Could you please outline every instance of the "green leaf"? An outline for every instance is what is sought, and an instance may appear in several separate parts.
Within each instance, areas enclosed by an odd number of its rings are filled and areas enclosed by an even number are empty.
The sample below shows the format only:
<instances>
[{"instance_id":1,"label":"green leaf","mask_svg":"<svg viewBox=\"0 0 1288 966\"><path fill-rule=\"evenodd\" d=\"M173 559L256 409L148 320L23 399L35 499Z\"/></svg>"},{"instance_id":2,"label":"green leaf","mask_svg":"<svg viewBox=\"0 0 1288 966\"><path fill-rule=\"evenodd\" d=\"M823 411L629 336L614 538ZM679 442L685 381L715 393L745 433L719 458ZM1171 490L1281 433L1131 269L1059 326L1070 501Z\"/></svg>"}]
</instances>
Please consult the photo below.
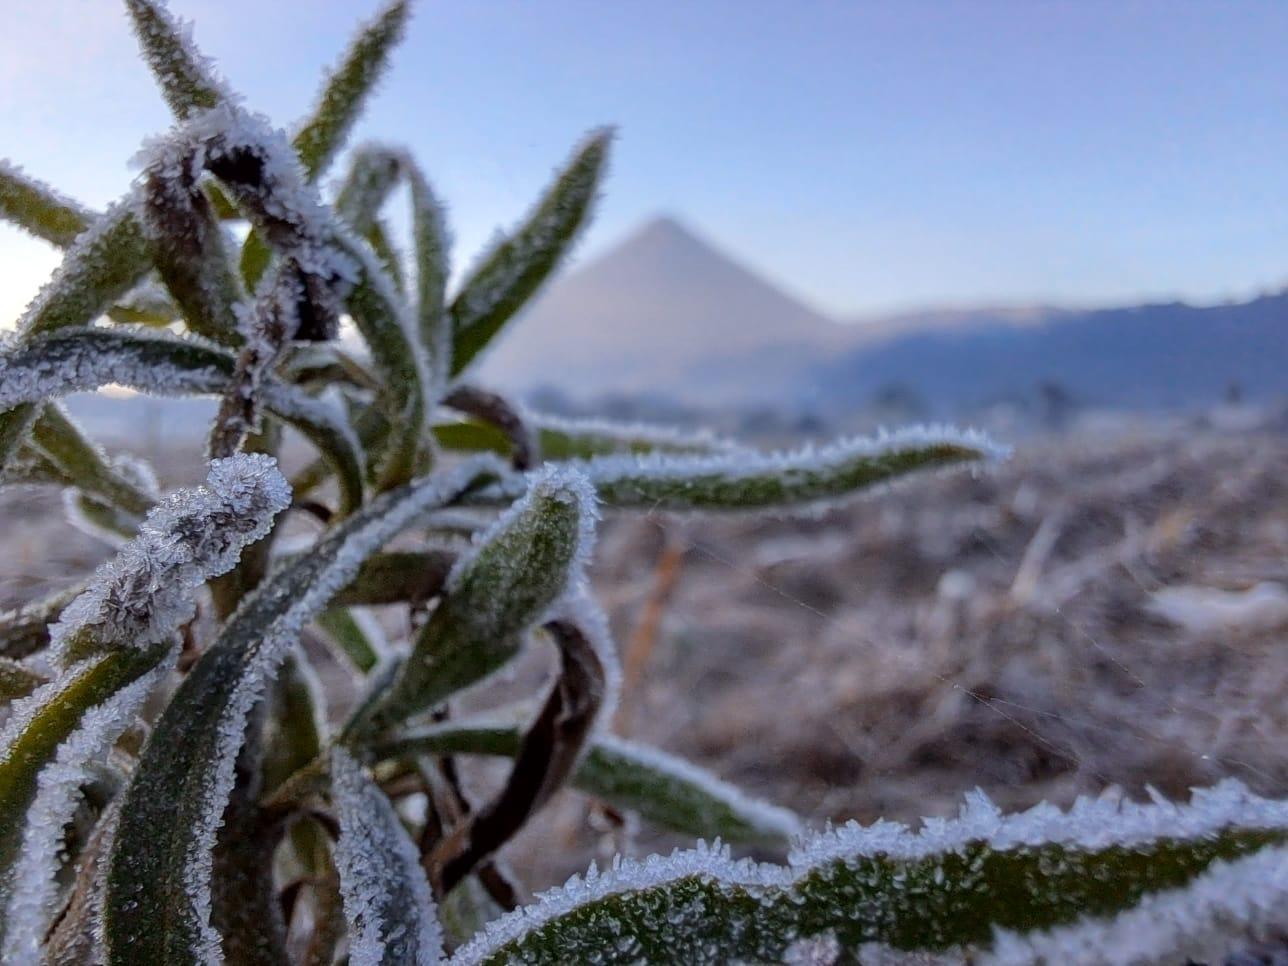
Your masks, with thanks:
<instances>
[{"instance_id":1,"label":"green leaf","mask_svg":"<svg viewBox=\"0 0 1288 966\"><path fill-rule=\"evenodd\" d=\"M126 5L146 63L155 76L165 100L177 118L184 120L201 111L215 107L229 99L229 94L215 73L212 63L195 49L192 43L190 26L175 19L162 3L151 0L126 0Z\"/></svg>"},{"instance_id":2,"label":"green leaf","mask_svg":"<svg viewBox=\"0 0 1288 966\"><path fill-rule=\"evenodd\" d=\"M12 945L22 941L10 903L22 888L35 888L40 884L21 867L24 859L20 847L29 826L28 812L38 800L40 774L59 757L59 751L85 723L92 710L102 707L108 710L103 726L124 725L110 706L111 699L158 666L169 648L161 646L146 649L128 648L100 654L70 668L57 679L16 704L0 736L0 941L8 961L12 961ZM67 758L62 764L78 768L84 760ZM27 862L38 862L42 857L28 854ZM90 726L97 735L97 721ZM51 854L45 860L52 863L55 857ZM47 865L50 879L54 869ZM63 822L71 815L60 815Z\"/></svg>"},{"instance_id":3,"label":"green leaf","mask_svg":"<svg viewBox=\"0 0 1288 966\"><path fill-rule=\"evenodd\" d=\"M351 423L364 453L379 453L389 433L388 421L376 404L361 406L350 406ZM326 481L334 470L323 460L316 460L307 465L291 478L292 491L299 499ZM369 457L366 461L368 480L372 479L375 460Z\"/></svg>"},{"instance_id":4,"label":"green leaf","mask_svg":"<svg viewBox=\"0 0 1288 966\"><path fill-rule=\"evenodd\" d=\"M570 162L561 170L525 222L487 254L469 276L452 303L450 310L453 332L452 375L460 373L475 358L558 265L585 224L604 170L613 131L605 129L594 132L576 149Z\"/></svg>"},{"instance_id":5,"label":"green leaf","mask_svg":"<svg viewBox=\"0 0 1288 966\"><path fill-rule=\"evenodd\" d=\"M383 652L381 644L374 632L379 628L374 628L351 609L337 606L324 611L317 619L318 626L359 671L366 673L371 671L378 663Z\"/></svg>"},{"instance_id":6,"label":"green leaf","mask_svg":"<svg viewBox=\"0 0 1288 966\"><path fill-rule=\"evenodd\" d=\"M364 145L355 149L351 156L348 173L338 192L334 206L337 214L346 220L357 234L362 235L375 223L379 212L402 174L405 157L404 153L379 145Z\"/></svg>"},{"instance_id":7,"label":"green leaf","mask_svg":"<svg viewBox=\"0 0 1288 966\"><path fill-rule=\"evenodd\" d=\"M420 169L409 158L404 165L410 185L412 208L412 231L414 246L416 274L416 316L421 342L429 356L431 370L436 386L446 386L452 372L452 322L447 310L446 288L450 272L450 239L443 208Z\"/></svg>"},{"instance_id":8,"label":"green leaf","mask_svg":"<svg viewBox=\"0 0 1288 966\"><path fill-rule=\"evenodd\" d=\"M353 581L335 595L334 600L337 606L374 605L409 603L421 604L438 595L442 590L456 555L448 551L431 549L423 551L390 551L374 555L366 561Z\"/></svg>"},{"instance_id":9,"label":"green leaf","mask_svg":"<svg viewBox=\"0 0 1288 966\"><path fill-rule=\"evenodd\" d=\"M167 325L179 318L179 308L159 283L146 278L143 282L129 292L117 303L108 310L107 315L112 321L125 324L142 324L152 326L160 326Z\"/></svg>"},{"instance_id":10,"label":"green leaf","mask_svg":"<svg viewBox=\"0 0 1288 966\"><path fill-rule=\"evenodd\" d=\"M0 468L6 477L18 471L17 464L20 452L29 440L31 432L40 413L40 409L35 403L25 403L0 411Z\"/></svg>"},{"instance_id":11,"label":"green leaf","mask_svg":"<svg viewBox=\"0 0 1288 966\"><path fill-rule=\"evenodd\" d=\"M418 851L388 798L343 747L335 747L330 755L331 792L341 831L335 847L335 859L346 918L350 926L350 962L387 966L433 966L441 962L443 939L429 885L420 866Z\"/></svg>"},{"instance_id":12,"label":"green leaf","mask_svg":"<svg viewBox=\"0 0 1288 966\"><path fill-rule=\"evenodd\" d=\"M426 418L431 395L429 371L423 348L417 340L411 320L406 315L405 304L380 266L374 253L365 244L352 240L344 247L359 263L359 278L347 300L349 313L371 350L372 358L384 384L381 403L391 427L380 462L380 489L404 484L419 470L425 458L428 433Z\"/></svg>"},{"instance_id":13,"label":"green leaf","mask_svg":"<svg viewBox=\"0 0 1288 966\"><path fill-rule=\"evenodd\" d=\"M377 218L362 234L362 238L369 244L392 282L397 292L405 295L407 287L401 252L392 240L390 227L384 219Z\"/></svg>"},{"instance_id":14,"label":"green leaf","mask_svg":"<svg viewBox=\"0 0 1288 966\"><path fill-rule=\"evenodd\" d=\"M588 459L595 456L619 453L666 453L699 455L728 454L739 448L710 434L687 434L664 427L629 424L620 425L598 420L569 420L537 414L525 414L525 421L536 434L542 458L548 460ZM436 441L445 449L466 452L495 452L504 456L510 449L510 444L504 433L492 426L476 420L437 424L432 428Z\"/></svg>"},{"instance_id":15,"label":"green leaf","mask_svg":"<svg viewBox=\"0 0 1288 966\"><path fill-rule=\"evenodd\" d=\"M133 193L111 207L71 244L61 264L27 309L18 325L20 334L25 337L66 327L87 325L100 316L141 279L151 267L151 250L136 214L138 203L137 193Z\"/></svg>"},{"instance_id":16,"label":"green leaf","mask_svg":"<svg viewBox=\"0 0 1288 966\"><path fill-rule=\"evenodd\" d=\"M0 158L0 217L13 223L37 237L61 247L69 246L78 235L84 231L95 217L94 213L75 202L59 194L48 186L27 176L19 168Z\"/></svg>"},{"instance_id":17,"label":"green leaf","mask_svg":"<svg viewBox=\"0 0 1288 966\"><path fill-rule=\"evenodd\" d=\"M294 138L294 145L309 180L316 179L341 147L375 85L384 71L393 48L402 39L409 11L407 0L397 0L387 5L377 17L360 31L337 67L326 80L317 106Z\"/></svg>"},{"instance_id":18,"label":"green leaf","mask_svg":"<svg viewBox=\"0 0 1288 966\"><path fill-rule=\"evenodd\" d=\"M449 575L445 594L416 639L411 652L392 684L372 709L370 721L354 721L348 730L353 737L378 733L493 673L519 653L522 637L578 579L592 540L596 512L593 496L579 474L555 469L535 475L528 492L481 537L473 554L460 558Z\"/></svg>"},{"instance_id":19,"label":"green leaf","mask_svg":"<svg viewBox=\"0 0 1288 966\"><path fill-rule=\"evenodd\" d=\"M935 429L915 429L873 439L856 439L835 443L819 450L808 449L778 454L740 453L703 457L655 455L595 457L583 466L602 501L610 507L648 510L752 510L823 504L915 472L989 460L1003 453L980 434Z\"/></svg>"},{"instance_id":20,"label":"green leaf","mask_svg":"<svg viewBox=\"0 0 1288 966\"><path fill-rule=\"evenodd\" d=\"M749 798L740 790L684 760L655 749L604 734L595 735L571 780L572 786L622 809L635 812L653 825L695 837L718 838L728 842L784 848L800 829L800 820L789 811ZM400 732L374 748L378 757L396 757L409 751L439 755L472 754L509 757L517 756L522 736L518 726L476 724L462 720Z\"/></svg>"},{"instance_id":21,"label":"green leaf","mask_svg":"<svg viewBox=\"0 0 1288 966\"><path fill-rule=\"evenodd\" d=\"M132 515L142 518L156 500L155 480L131 479L110 463L105 453L86 438L60 405L52 404L44 407L32 430L32 442L50 457L67 479L84 492L93 494ZM150 475L150 469L142 468L141 472Z\"/></svg>"},{"instance_id":22,"label":"green leaf","mask_svg":"<svg viewBox=\"0 0 1288 966\"><path fill-rule=\"evenodd\" d=\"M450 323L446 313L445 292L449 271L448 259L450 243L442 207L419 168L407 152L380 145L368 145L355 150L349 172L337 198L336 210L352 227L355 233L369 241L400 292L404 289L400 259L377 215L400 177L406 177L410 187L416 270L416 320L422 346L428 354L434 385L445 386L449 376L451 346Z\"/></svg>"},{"instance_id":23,"label":"green leaf","mask_svg":"<svg viewBox=\"0 0 1288 966\"><path fill-rule=\"evenodd\" d=\"M491 461L474 461L381 496L342 522L298 562L275 570L242 603L181 684L155 726L125 793L122 820L110 862L104 920L109 963L160 962L171 964L201 962L217 955L219 940L206 920L205 905L210 871L208 855L233 782L235 761L242 742L248 713L271 680L305 624L325 608L333 594L352 579L364 559L420 517L494 475L499 468Z\"/></svg>"},{"instance_id":24,"label":"green leaf","mask_svg":"<svg viewBox=\"0 0 1288 966\"><path fill-rule=\"evenodd\" d=\"M257 288L271 261L272 250L259 232L253 229L243 244L239 258L239 271L246 288L252 290Z\"/></svg>"},{"instance_id":25,"label":"green leaf","mask_svg":"<svg viewBox=\"0 0 1288 966\"><path fill-rule=\"evenodd\" d=\"M1219 862L1237 860L1288 839L1288 805L1255 799L1234 782L1196 795L1190 807L1082 801L1067 815L1046 804L1020 815L1004 817L979 792L972 796L958 821L929 820L921 833L888 822L818 833L794 850L786 867L731 860L726 850L701 848L639 863L630 859L542 896L539 903L500 919L454 957L452 964L576 962L610 949L609 962L781 962L794 944L815 938L829 939L840 952L855 954L864 943L880 943L903 952L942 953L962 961L977 961L1002 929L1029 935L1090 917L1118 915L1150 896L1170 900L1151 927L1164 935L1187 926L1183 889L1208 873L1219 880L1233 878ZM1282 901L1282 896L1249 898L1264 886L1248 879L1238 909ZM1121 949L1109 958L1056 955L1041 962L1120 961ZM1288 850L1280 849L1266 856L1282 863ZM1096 930L1094 921L1070 928ZM1038 961L1018 955L1007 962Z\"/></svg>"},{"instance_id":26,"label":"green leaf","mask_svg":"<svg viewBox=\"0 0 1288 966\"><path fill-rule=\"evenodd\" d=\"M225 390L234 372L235 360L228 352L197 341L141 330L99 328L51 333L0 353L0 410L0 426L26 412L27 404L61 397L77 391L92 391L112 382L158 395L214 395ZM263 385L263 401L268 409L310 439L336 472L340 482L343 509L347 511L361 504L365 472L360 446L342 415L330 407L274 380Z\"/></svg>"}]
</instances>

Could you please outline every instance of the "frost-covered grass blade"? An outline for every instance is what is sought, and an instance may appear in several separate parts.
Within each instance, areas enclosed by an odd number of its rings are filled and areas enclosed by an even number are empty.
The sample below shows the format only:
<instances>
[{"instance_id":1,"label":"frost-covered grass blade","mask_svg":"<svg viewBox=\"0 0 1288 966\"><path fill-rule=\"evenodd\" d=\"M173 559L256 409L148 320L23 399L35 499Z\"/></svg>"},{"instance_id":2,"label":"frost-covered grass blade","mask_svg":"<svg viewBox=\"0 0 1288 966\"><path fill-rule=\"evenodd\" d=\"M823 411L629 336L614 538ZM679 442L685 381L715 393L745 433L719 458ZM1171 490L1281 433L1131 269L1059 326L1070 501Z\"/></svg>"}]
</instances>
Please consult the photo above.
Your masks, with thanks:
<instances>
[{"instance_id":1,"label":"frost-covered grass blade","mask_svg":"<svg viewBox=\"0 0 1288 966\"><path fill-rule=\"evenodd\" d=\"M871 439L858 439L834 443L823 448L776 454L738 453L688 457L658 454L594 457L583 466L605 506L649 510L755 510L826 504L877 484L889 482L909 473L989 460L1003 452L981 435L931 427L904 431Z\"/></svg>"},{"instance_id":2,"label":"frost-covered grass blade","mask_svg":"<svg viewBox=\"0 0 1288 966\"><path fill-rule=\"evenodd\" d=\"M173 963L199 962L219 955L220 939L209 923L211 854L219 821L233 785L235 760L241 747L247 718L302 629L357 572L363 560L424 513L451 500L496 469L484 459L388 493L348 518L298 562L277 570L245 600L179 687L154 729L125 794L126 803L110 865L104 923L111 962L151 961ZM183 756L171 754L174 747L183 747Z\"/></svg>"},{"instance_id":3,"label":"frost-covered grass blade","mask_svg":"<svg viewBox=\"0 0 1288 966\"><path fill-rule=\"evenodd\" d=\"M212 63L194 47L191 36L191 26L174 18L160 0L125 0L145 62L154 74L165 100L177 118L183 120L200 111L215 107L229 98L230 94L216 74Z\"/></svg>"},{"instance_id":4,"label":"frost-covered grass blade","mask_svg":"<svg viewBox=\"0 0 1288 966\"><path fill-rule=\"evenodd\" d=\"M1136 805L1082 799L1067 815L1047 805L1005 819L981 794L971 798L957 821L929 820L921 833L887 822L864 828L854 825L808 838L781 867L731 859L726 849L703 847L643 861L624 860L602 874L594 870L494 923L452 958L454 966L481 963L557 963L591 958L606 962L676 962L781 961L790 944L806 937L831 936L847 951L874 942L903 951L950 952L963 958L989 948L1000 929L1029 932L1075 923L1083 916L1111 916L1193 883L1217 863L1249 855L1288 837L1288 812L1284 805L1255 798L1234 782L1197 794L1190 806Z\"/></svg>"},{"instance_id":5,"label":"frost-covered grass blade","mask_svg":"<svg viewBox=\"0 0 1288 966\"><path fill-rule=\"evenodd\" d=\"M416 849L389 800L345 749L337 746L330 755L331 788L340 830L334 853L344 909L350 930L350 962L356 966L433 966L441 961L442 937L434 904Z\"/></svg>"},{"instance_id":6,"label":"frost-covered grass blade","mask_svg":"<svg viewBox=\"0 0 1288 966\"><path fill-rule=\"evenodd\" d=\"M63 197L47 185L27 176L18 168L6 160L0 159L0 217L17 225L37 237L61 247L69 246L78 235L86 229L95 216L92 212L70 199Z\"/></svg>"},{"instance_id":7,"label":"frost-covered grass blade","mask_svg":"<svg viewBox=\"0 0 1288 966\"><path fill-rule=\"evenodd\" d=\"M452 374L460 373L487 345L564 258L588 218L604 170L613 131L606 129L593 132L574 152L572 159L559 173L527 219L483 257L467 278L450 306L453 331Z\"/></svg>"},{"instance_id":8,"label":"frost-covered grass blade","mask_svg":"<svg viewBox=\"0 0 1288 966\"><path fill-rule=\"evenodd\" d=\"M370 720L352 725L357 734L376 733L493 673L520 651L522 632L539 622L546 611L562 596L577 587L590 545L596 513L594 499L583 479L574 473L552 470L535 478L527 494L483 535L473 553L457 562L448 578L445 595L419 636L398 676L381 699Z\"/></svg>"}]
</instances>

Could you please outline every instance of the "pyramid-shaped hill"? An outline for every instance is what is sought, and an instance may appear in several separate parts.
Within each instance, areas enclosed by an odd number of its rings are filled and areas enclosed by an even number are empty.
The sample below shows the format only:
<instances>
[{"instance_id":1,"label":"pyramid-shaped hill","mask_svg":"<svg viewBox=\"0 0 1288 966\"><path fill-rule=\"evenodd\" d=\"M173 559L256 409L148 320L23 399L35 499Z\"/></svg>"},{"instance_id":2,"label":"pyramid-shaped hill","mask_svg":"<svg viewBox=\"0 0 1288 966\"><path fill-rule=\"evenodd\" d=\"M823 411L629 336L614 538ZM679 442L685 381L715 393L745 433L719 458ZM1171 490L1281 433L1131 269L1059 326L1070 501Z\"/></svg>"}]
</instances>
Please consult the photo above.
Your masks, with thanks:
<instances>
[{"instance_id":1,"label":"pyramid-shaped hill","mask_svg":"<svg viewBox=\"0 0 1288 966\"><path fill-rule=\"evenodd\" d=\"M844 328L781 291L671 218L655 218L608 252L556 278L510 326L483 363L480 380L515 392L551 384L576 398L614 392L636 393L653 391L695 402L773 401L775 390L788 387L805 367L835 345L848 340Z\"/></svg>"}]
</instances>

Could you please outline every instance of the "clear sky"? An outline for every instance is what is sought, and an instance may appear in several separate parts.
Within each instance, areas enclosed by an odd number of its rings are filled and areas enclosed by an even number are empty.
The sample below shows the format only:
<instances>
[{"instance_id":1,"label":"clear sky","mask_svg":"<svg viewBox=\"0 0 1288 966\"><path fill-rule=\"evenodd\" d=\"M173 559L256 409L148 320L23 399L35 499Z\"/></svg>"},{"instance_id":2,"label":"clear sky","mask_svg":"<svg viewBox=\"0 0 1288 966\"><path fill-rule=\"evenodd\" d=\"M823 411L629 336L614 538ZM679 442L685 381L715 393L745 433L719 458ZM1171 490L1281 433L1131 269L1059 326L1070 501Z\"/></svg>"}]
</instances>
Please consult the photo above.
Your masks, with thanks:
<instances>
[{"instance_id":1,"label":"clear sky","mask_svg":"<svg viewBox=\"0 0 1288 966\"><path fill-rule=\"evenodd\" d=\"M1098 304L1176 297L1205 301L1244 297L1288 282L1288 3L1267 0L997 0L853 2L726 0L421 0L408 35L358 135L410 144L449 204L461 263L521 213L582 131L603 122L620 124L620 141L599 219L579 253L590 256L657 211L672 213L824 311L849 315L931 304L1042 302ZM7 5L0 31L0 153L87 203L102 205L124 191L133 173L127 162L142 138L169 123L115 0L44 0ZM321 74L374 4L353 0L172 0L174 11L196 22L196 40L252 106L287 126L307 110ZM41 244L0 225L0 325L14 319L56 262Z\"/></svg>"}]
</instances>

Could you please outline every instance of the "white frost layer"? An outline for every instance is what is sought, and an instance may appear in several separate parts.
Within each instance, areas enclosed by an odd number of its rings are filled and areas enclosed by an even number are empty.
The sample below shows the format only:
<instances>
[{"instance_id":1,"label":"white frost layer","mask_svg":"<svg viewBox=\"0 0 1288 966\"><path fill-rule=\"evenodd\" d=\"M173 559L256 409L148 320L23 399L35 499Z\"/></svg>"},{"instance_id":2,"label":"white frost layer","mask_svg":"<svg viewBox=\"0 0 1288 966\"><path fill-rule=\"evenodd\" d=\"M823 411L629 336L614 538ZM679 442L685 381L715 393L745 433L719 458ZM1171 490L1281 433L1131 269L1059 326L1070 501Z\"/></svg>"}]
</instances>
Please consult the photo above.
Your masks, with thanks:
<instances>
[{"instance_id":1,"label":"white frost layer","mask_svg":"<svg viewBox=\"0 0 1288 966\"><path fill-rule=\"evenodd\" d=\"M343 747L336 746L331 753L332 792L340 828L335 857L344 909L350 930L350 963L354 966L401 966L405 964L432 966L440 961L443 944L436 908L415 848L390 802Z\"/></svg>"},{"instance_id":2,"label":"white frost layer","mask_svg":"<svg viewBox=\"0 0 1288 966\"><path fill-rule=\"evenodd\" d=\"M1072 963L1109 966L1128 962L1137 966L1186 962L1216 962L1233 952L1231 939L1267 937L1288 929L1288 847L1270 848L1236 860L1216 862L1186 887L1145 896L1135 907L1112 918L1086 918L1075 924L1030 936L999 930L993 951L982 962L1002 966L1036 963Z\"/></svg>"},{"instance_id":3,"label":"white frost layer","mask_svg":"<svg viewBox=\"0 0 1288 966\"><path fill-rule=\"evenodd\" d=\"M201 935L194 953L200 961L220 961L221 939L210 923L212 854L235 777L235 763L245 737L246 720L306 623L313 619L339 590L352 581L368 557L431 510L453 498L480 473L494 474L503 468L499 460L489 455L464 462L456 467L385 495L342 523L344 535L329 562L301 595L284 602L283 610L261 630L257 644L242 667L242 675L227 703L218 712L218 739L214 766L207 776L203 794L200 820L194 825L188 847L184 875L185 894L191 904L192 921ZM275 579L286 571L276 571L256 593L274 593ZM238 620L235 612L229 626Z\"/></svg>"},{"instance_id":4,"label":"white frost layer","mask_svg":"<svg viewBox=\"0 0 1288 966\"><path fill-rule=\"evenodd\" d=\"M77 343L56 334L49 337L55 348L55 353L44 353L40 337L24 344L16 341L0 342L0 409L8 409L24 403L38 402L82 391L92 391L113 383L160 396L217 393L227 384L228 374L216 367L192 368L167 367L141 357L149 342L181 349L186 341L209 349L209 344L192 337L179 338L160 334L144 327L121 326L104 333L102 338L84 339Z\"/></svg>"},{"instance_id":5,"label":"white frost layer","mask_svg":"<svg viewBox=\"0 0 1288 966\"><path fill-rule=\"evenodd\" d=\"M61 207L74 214L86 226L97 217L96 213L61 193L47 184L29 175L18 165L4 158L0 158L0 183L7 182L18 185L23 189L39 196L51 207ZM24 224L16 223L22 228L42 238L47 237Z\"/></svg>"},{"instance_id":6,"label":"white frost layer","mask_svg":"<svg viewBox=\"0 0 1288 966\"><path fill-rule=\"evenodd\" d=\"M173 15L164 0L134 0L148 8L154 20L151 24L135 16L133 22L136 33L153 35L155 39L148 43L148 37L142 36L145 58L153 72L161 76L190 72L194 80L223 99L231 102L236 99L217 69L213 60L202 53L194 43L192 22ZM174 66L156 55L156 50L163 50L172 45L178 46L180 64Z\"/></svg>"},{"instance_id":7,"label":"white frost layer","mask_svg":"<svg viewBox=\"0 0 1288 966\"><path fill-rule=\"evenodd\" d=\"M29 337L33 326L51 302L64 296L67 291L83 288L84 280L102 272L103 266L113 261L113 255L103 243L106 236L124 228L129 221L138 222L138 213L141 203L141 190L136 186L119 201L114 203L79 235L67 249L62 261L51 277L28 305L16 327L22 337ZM89 323L107 307L104 303L82 322Z\"/></svg>"},{"instance_id":8,"label":"white frost layer","mask_svg":"<svg viewBox=\"0 0 1288 966\"><path fill-rule=\"evenodd\" d=\"M452 957L453 966L483 962L505 945L587 903L615 894L650 888L694 876L755 889L791 889L797 881L827 863L880 855L911 860L964 848L969 843L982 842L1001 850L1054 842L1089 853L1112 846L1141 846L1156 839L1204 838L1230 827L1288 829L1288 803L1259 798L1233 779L1195 793L1187 806L1157 800L1148 806L1109 798L1080 798L1067 814L1045 803L1018 815L1004 816L982 792L971 793L957 820L927 819L919 833L897 823L881 821L865 828L853 822L842 828L813 834L793 849L786 867L731 859L729 850L700 843L697 849L673 852L669 857L652 856L642 862L616 857L610 871L601 874L593 865L585 877L575 876L564 886L538 895L536 902L497 919ZM1270 883L1281 882L1288 872L1281 872ZM1282 861L1283 849L1272 851ZM1213 929L1220 925L1212 915ZM1274 894L1282 901L1283 890Z\"/></svg>"},{"instance_id":9,"label":"white frost layer","mask_svg":"<svg viewBox=\"0 0 1288 966\"><path fill-rule=\"evenodd\" d=\"M765 831L789 839L802 833L803 829L800 817L792 811L749 796L737 786L727 782L687 760L651 746L637 743L609 734L599 734L595 739L596 744L620 758L637 763L643 768L671 777L696 787L705 795L724 804L745 822Z\"/></svg>"},{"instance_id":10,"label":"white frost layer","mask_svg":"<svg viewBox=\"0 0 1288 966\"><path fill-rule=\"evenodd\" d=\"M1009 450L996 444L986 435L978 431L938 425L909 427L892 432L882 431L875 436L844 439L819 447L808 445L797 450L766 453L752 450L712 455L690 455L658 453L605 455L584 461L587 473L595 483L638 477L665 480L716 475L729 480L749 479L789 472L826 473L857 459L946 444L977 450L986 460L1007 457Z\"/></svg>"},{"instance_id":11,"label":"white frost layer","mask_svg":"<svg viewBox=\"0 0 1288 966\"><path fill-rule=\"evenodd\" d=\"M623 423L594 418L569 418L524 410L522 414L525 422L539 429L563 433L574 438L594 438L626 449L632 444L652 446L664 450L702 453L755 452L738 442L721 437L706 429L687 432L674 427L640 422Z\"/></svg>"},{"instance_id":12,"label":"white frost layer","mask_svg":"<svg viewBox=\"0 0 1288 966\"><path fill-rule=\"evenodd\" d=\"M597 495L585 475L579 469L562 464L545 464L528 474L525 493L500 514L490 526L474 535L472 552L461 555L454 564L445 584L446 592L450 594L458 585L464 574L472 567L480 549L516 525L522 525L524 516L530 514L533 503L538 499L548 499L574 506L578 517L577 545L569 568L569 589L575 592L580 585L594 548L596 525L599 518ZM504 475L503 468L498 475Z\"/></svg>"},{"instance_id":13,"label":"white frost layer","mask_svg":"<svg viewBox=\"0 0 1288 966\"><path fill-rule=\"evenodd\" d=\"M556 199L549 188L518 228L507 235L502 235L478 256L467 276L466 287L456 296L463 304L457 318L463 319L466 327L493 312L535 260L556 245L560 234L567 230L572 209L585 206L583 218L588 220L590 204L598 182L597 178L583 176L577 182L568 184ZM612 137L612 128L595 129L575 147L568 163L556 173L556 185L570 176L577 159L595 141ZM485 268L487 285L481 281ZM560 257L567 256L567 244ZM550 203L561 199L561 204Z\"/></svg>"},{"instance_id":14,"label":"white frost layer","mask_svg":"<svg viewBox=\"0 0 1288 966\"><path fill-rule=\"evenodd\" d=\"M593 863L584 875L573 875L563 887L536 894L535 902L493 920L479 933L453 955L449 966L471 966L486 961L502 947L585 904L616 894L647 889L685 878L697 876L748 887L771 887L782 883L778 867L732 859L729 850L717 843L713 847L700 840L695 848L675 851L666 857L653 855L641 861L616 856L610 869L601 873Z\"/></svg>"},{"instance_id":15,"label":"white frost layer","mask_svg":"<svg viewBox=\"0 0 1288 966\"><path fill-rule=\"evenodd\" d=\"M143 170L165 181L179 182L204 170L212 160L243 152L253 155L260 163L261 186L252 190L265 215L291 228L290 236L281 231L273 242L308 272L322 277L355 281L355 269L351 259L331 244L337 228L314 186L307 181L295 152L284 132L274 128L269 120L228 101L194 115L163 136L147 142L134 160Z\"/></svg>"},{"instance_id":16,"label":"white frost layer","mask_svg":"<svg viewBox=\"0 0 1288 966\"><path fill-rule=\"evenodd\" d=\"M1206 789L1195 789L1188 805L1173 804L1156 795L1152 803L1144 804L1108 796L1079 798L1067 813L1046 802L1020 813L1004 815L980 789L968 794L957 819L925 819L921 831L914 832L899 823L880 821L866 828L853 821L839 828L807 836L792 852L788 861L794 869L807 869L837 859L884 854L896 859L914 859L964 848L968 843L982 842L998 850L1055 843L1084 851L1098 851L1112 846L1133 847L1164 838L1194 839L1206 837L1232 826L1272 829L1288 828L1288 802L1256 797L1238 780L1229 779Z\"/></svg>"},{"instance_id":17,"label":"white frost layer","mask_svg":"<svg viewBox=\"0 0 1288 966\"><path fill-rule=\"evenodd\" d=\"M148 695L169 671L177 651L172 650L167 660L111 696L108 700L84 713L76 731L60 745L55 759L38 773L36 797L27 812L19 858L12 872L10 896L5 913L3 961L7 963L35 963L41 961L40 948L54 911L57 874L63 854L62 845L67 824L71 821L84 783L90 778L88 765L102 758L134 719ZM75 669L67 674L69 679L76 674Z\"/></svg>"},{"instance_id":18,"label":"white frost layer","mask_svg":"<svg viewBox=\"0 0 1288 966\"><path fill-rule=\"evenodd\" d=\"M245 546L263 537L276 515L290 503L290 490L272 458L261 454L242 454L211 462L206 485L179 491L153 507L138 533L116 556L100 566L86 590L66 607L50 630L53 653L61 659L65 647L77 636L88 632L99 646L143 648L163 641L195 612L195 592L208 578L231 570Z\"/></svg>"}]
</instances>

